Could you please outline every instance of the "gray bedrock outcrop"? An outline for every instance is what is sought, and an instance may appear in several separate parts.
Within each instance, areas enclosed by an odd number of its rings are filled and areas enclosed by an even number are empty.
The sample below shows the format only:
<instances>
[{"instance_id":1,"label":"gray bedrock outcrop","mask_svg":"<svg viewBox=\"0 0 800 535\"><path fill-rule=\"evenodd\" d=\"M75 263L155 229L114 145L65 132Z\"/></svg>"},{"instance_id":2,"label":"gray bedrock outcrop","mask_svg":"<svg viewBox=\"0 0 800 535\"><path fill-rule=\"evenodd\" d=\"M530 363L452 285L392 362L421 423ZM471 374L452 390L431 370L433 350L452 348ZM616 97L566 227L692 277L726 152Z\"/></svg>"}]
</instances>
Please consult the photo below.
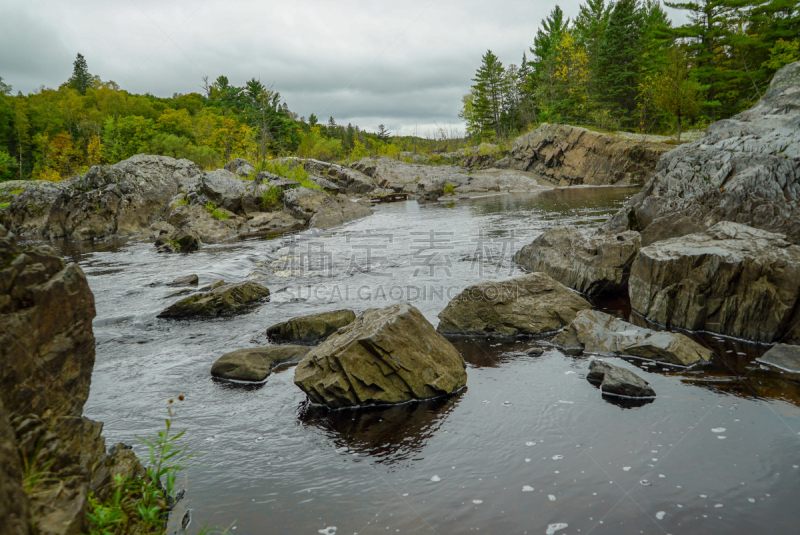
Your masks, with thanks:
<instances>
[{"instance_id":1,"label":"gray bedrock outcrop","mask_svg":"<svg viewBox=\"0 0 800 535\"><path fill-rule=\"evenodd\" d=\"M794 62L777 72L762 99L751 108L729 119L719 121L709 126L704 137L670 151L659 160L656 174L604 227L607 231L618 232L629 228L631 223L638 224L644 245L704 230L721 221L732 221L768 231L786 234L788 242L800 244L800 62ZM636 221L630 221L629 213Z\"/></svg>"}]
</instances>

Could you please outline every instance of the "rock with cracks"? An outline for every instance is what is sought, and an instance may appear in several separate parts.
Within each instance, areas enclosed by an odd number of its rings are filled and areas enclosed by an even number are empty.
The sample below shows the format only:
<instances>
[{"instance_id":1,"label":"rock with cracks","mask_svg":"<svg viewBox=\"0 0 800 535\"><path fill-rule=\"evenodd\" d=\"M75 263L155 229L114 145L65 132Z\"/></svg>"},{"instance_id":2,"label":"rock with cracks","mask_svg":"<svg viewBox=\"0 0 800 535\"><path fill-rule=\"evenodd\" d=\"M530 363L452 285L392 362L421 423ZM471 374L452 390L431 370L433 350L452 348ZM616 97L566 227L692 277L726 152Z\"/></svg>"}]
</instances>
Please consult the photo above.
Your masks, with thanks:
<instances>
[{"instance_id":1,"label":"rock with cracks","mask_svg":"<svg viewBox=\"0 0 800 535\"><path fill-rule=\"evenodd\" d=\"M316 344L325 339L337 330L350 324L356 318L356 314L351 310L339 310L294 318L272 326L267 329L267 335L274 342L284 342L304 344Z\"/></svg>"},{"instance_id":2,"label":"rock with cracks","mask_svg":"<svg viewBox=\"0 0 800 535\"><path fill-rule=\"evenodd\" d=\"M517 335L538 335L559 330L573 320L579 311L591 308L590 304L576 293L544 273L533 273L502 282L485 282L468 287L451 301L439 315L438 332L445 334L512 336Z\"/></svg>"},{"instance_id":3,"label":"rock with cracks","mask_svg":"<svg viewBox=\"0 0 800 535\"><path fill-rule=\"evenodd\" d=\"M800 374L800 345L780 344L776 344L761 357L757 359L757 361L772 367L795 374Z\"/></svg>"},{"instance_id":4,"label":"rock with cracks","mask_svg":"<svg viewBox=\"0 0 800 535\"><path fill-rule=\"evenodd\" d=\"M467 378L464 360L452 344L439 334L417 309L409 304L402 303L379 309L368 309L352 323L333 334L324 342L309 352L295 370L295 382L308 396L312 402L336 408L392 404L434 398L455 392L465 386Z\"/></svg>"},{"instance_id":5,"label":"rock with cracks","mask_svg":"<svg viewBox=\"0 0 800 535\"><path fill-rule=\"evenodd\" d=\"M167 308L158 315L159 318L183 318L201 316L214 316L239 312L246 310L254 303L269 296L270 292L266 287L251 281L225 285L205 291L198 292L180 300Z\"/></svg>"},{"instance_id":6,"label":"rock with cracks","mask_svg":"<svg viewBox=\"0 0 800 535\"><path fill-rule=\"evenodd\" d=\"M251 382L263 382L270 374L273 368L279 365L299 362L310 349L306 346L284 345L282 346L271 346L242 349L227 353L219 358L212 366L211 375L218 378L229 380Z\"/></svg>"},{"instance_id":7,"label":"rock with cracks","mask_svg":"<svg viewBox=\"0 0 800 535\"><path fill-rule=\"evenodd\" d=\"M536 272L545 272L557 281L586 295L612 295L626 292L630 268L641 246L641 239L638 232L628 231L611 234L605 234L577 227L567 227L548 230L515 254L515 261L526 269Z\"/></svg>"},{"instance_id":8,"label":"rock with cracks","mask_svg":"<svg viewBox=\"0 0 800 535\"><path fill-rule=\"evenodd\" d=\"M627 398L654 398L656 394L647 381L627 369L619 367L603 361L593 360L590 364L589 372L586 379L595 384L599 383L601 391L605 395L609 395Z\"/></svg>"},{"instance_id":9,"label":"rock with cracks","mask_svg":"<svg viewBox=\"0 0 800 535\"><path fill-rule=\"evenodd\" d=\"M621 353L666 363L687 366L710 361L713 355L712 351L695 342L688 337L679 333L661 332L637 326L596 310L584 310L579 312L573 321L553 339L553 343L562 347L614 353Z\"/></svg>"},{"instance_id":10,"label":"rock with cracks","mask_svg":"<svg viewBox=\"0 0 800 535\"><path fill-rule=\"evenodd\" d=\"M708 331L766 343L782 340L791 343L800 343L800 246L787 243L784 236L724 220L704 232L663 241L642 248L632 266L629 287L632 309L650 320L666 326Z\"/></svg>"}]
</instances>

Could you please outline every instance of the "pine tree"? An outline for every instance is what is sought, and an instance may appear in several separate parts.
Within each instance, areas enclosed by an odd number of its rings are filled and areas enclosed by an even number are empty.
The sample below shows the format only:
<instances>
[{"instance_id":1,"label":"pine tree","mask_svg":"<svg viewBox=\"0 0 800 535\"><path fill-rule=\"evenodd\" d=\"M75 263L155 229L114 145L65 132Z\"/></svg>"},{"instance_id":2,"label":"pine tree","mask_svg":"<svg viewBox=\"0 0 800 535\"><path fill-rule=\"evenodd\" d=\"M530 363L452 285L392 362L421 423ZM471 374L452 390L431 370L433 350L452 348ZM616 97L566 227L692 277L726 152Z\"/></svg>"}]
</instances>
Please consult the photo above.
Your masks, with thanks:
<instances>
[{"instance_id":1,"label":"pine tree","mask_svg":"<svg viewBox=\"0 0 800 535\"><path fill-rule=\"evenodd\" d=\"M391 134L387 129L385 125L384 124L380 124L379 126L378 124L378 130L376 133L377 137L382 141L387 141Z\"/></svg>"},{"instance_id":2,"label":"pine tree","mask_svg":"<svg viewBox=\"0 0 800 535\"><path fill-rule=\"evenodd\" d=\"M642 20L638 0L619 0L612 9L600 49L598 68L600 75L601 97L607 105L621 113L622 123L627 126L632 125L632 117L636 107L637 99L638 73L640 61Z\"/></svg>"},{"instance_id":3,"label":"pine tree","mask_svg":"<svg viewBox=\"0 0 800 535\"><path fill-rule=\"evenodd\" d=\"M502 63L492 51L488 50L482 57L482 63L473 79L475 91L474 110L476 121L480 126L481 133L485 137L490 138L500 133L501 127L501 117L504 106L504 97L506 93L506 83L505 70Z\"/></svg>"},{"instance_id":4,"label":"pine tree","mask_svg":"<svg viewBox=\"0 0 800 535\"><path fill-rule=\"evenodd\" d=\"M89 72L87 62L82 54L78 53L73 64L73 71L72 76L67 80L67 85L77 91L82 95L86 94L86 90L92 86L93 77Z\"/></svg>"}]
</instances>

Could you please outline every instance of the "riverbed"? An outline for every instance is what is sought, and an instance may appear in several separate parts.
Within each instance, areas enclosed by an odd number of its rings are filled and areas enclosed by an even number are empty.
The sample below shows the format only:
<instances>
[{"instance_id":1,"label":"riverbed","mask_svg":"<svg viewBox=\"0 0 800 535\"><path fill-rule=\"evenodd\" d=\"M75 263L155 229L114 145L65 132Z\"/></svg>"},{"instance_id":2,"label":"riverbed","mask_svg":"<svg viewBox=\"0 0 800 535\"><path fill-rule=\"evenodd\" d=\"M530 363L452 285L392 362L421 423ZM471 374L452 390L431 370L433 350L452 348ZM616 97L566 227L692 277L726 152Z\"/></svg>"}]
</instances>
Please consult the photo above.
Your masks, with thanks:
<instances>
[{"instance_id":1,"label":"riverbed","mask_svg":"<svg viewBox=\"0 0 800 535\"><path fill-rule=\"evenodd\" d=\"M800 391L798 384L753 363L768 347L700 333L692 336L718 353L711 367L690 371L631 360L613 359L647 379L658 394L654 402L638 406L611 404L585 378L591 355L569 355L531 338L513 340L453 339L468 364L468 388L449 398L377 410L331 412L311 407L294 383L291 366L274 372L263 386L245 386L212 380L209 368L218 357L231 350L268 344L266 327L295 316L345 308L361 311L409 300L434 324L448 300L476 281L509 279L524 273L512 260L513 253L548 228L567 225L597 226L615 211L637 188L602 187L561 189L446 203L403 202L379 205L373 215L336 229L213 245L185 255L158 254L151 243L115 241L91 245L59 244L60 252L82 265L95 296L97 355L86 416L104 422L107 444L130 443L141 458L148 453L135 437L147 437L162 429L169 398L186 397L172 405L188 451L199 454L178 479L188 492L176 511L177 520L191 508L190 534L206 525L230 529L232 533L612 533L712 533L795 532L800 516L796 503L800 490ZM200 287L220 279L231 282L253 279L271 289L271 298L245 314L211 320L167 321L155 316L175 299L166 283L190 273L200 276ZM596 302L597 307L641 324L624 299ZM532 344L546 347L541 357L524 353Z\"/></svg>"}]
</instances>

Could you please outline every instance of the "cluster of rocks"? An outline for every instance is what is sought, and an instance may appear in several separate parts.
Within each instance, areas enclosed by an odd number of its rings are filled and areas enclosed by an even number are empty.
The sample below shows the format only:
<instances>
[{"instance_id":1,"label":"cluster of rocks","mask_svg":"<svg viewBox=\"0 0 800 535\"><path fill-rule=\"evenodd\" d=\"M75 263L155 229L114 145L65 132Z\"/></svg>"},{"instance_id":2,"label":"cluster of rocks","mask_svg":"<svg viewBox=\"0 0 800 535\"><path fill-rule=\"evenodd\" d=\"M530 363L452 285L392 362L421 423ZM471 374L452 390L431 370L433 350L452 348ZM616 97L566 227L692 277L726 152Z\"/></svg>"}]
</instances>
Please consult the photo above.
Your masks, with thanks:
<instances>
[{"instance_id":1,"label":"cluster of rocks","mask_svg":"<svg viewBox=\"0 0 800 535\"><path fill-rule=\"evenodd\" d=\"M3 533L25 534L32 533L67 534L86 532L90 492L101 502L115 491L115 478L144 478L145 471L129 447L119 444L107 452L102 432L103 424L81 416L88 397L95 355L92 321L95 315L94 298L83 272L76 264L65 264L49 246L22 249L15 235L0 225L0 360L4 364L0 369L0 526ZM41 474L38 478L26 478L26 470Z\"/></svg>"},{"instance_id":2,"label":"cluster of rocks","mask_svg":"<svg viewBox=\"0 0 800 535\"><path fill-rule=\"evenodd\" d=\"M763 98L752 109L709 126L705 136L663 155L652 178L640 192L598 230L560 229L548 231L517 253L516 261L531 271L542 271L566 285L588 295L628 295L633 311L650 321L671 328L705 331L766 343L800 344L800 61L779 70Z\"/></svg>"}]
</instances>

